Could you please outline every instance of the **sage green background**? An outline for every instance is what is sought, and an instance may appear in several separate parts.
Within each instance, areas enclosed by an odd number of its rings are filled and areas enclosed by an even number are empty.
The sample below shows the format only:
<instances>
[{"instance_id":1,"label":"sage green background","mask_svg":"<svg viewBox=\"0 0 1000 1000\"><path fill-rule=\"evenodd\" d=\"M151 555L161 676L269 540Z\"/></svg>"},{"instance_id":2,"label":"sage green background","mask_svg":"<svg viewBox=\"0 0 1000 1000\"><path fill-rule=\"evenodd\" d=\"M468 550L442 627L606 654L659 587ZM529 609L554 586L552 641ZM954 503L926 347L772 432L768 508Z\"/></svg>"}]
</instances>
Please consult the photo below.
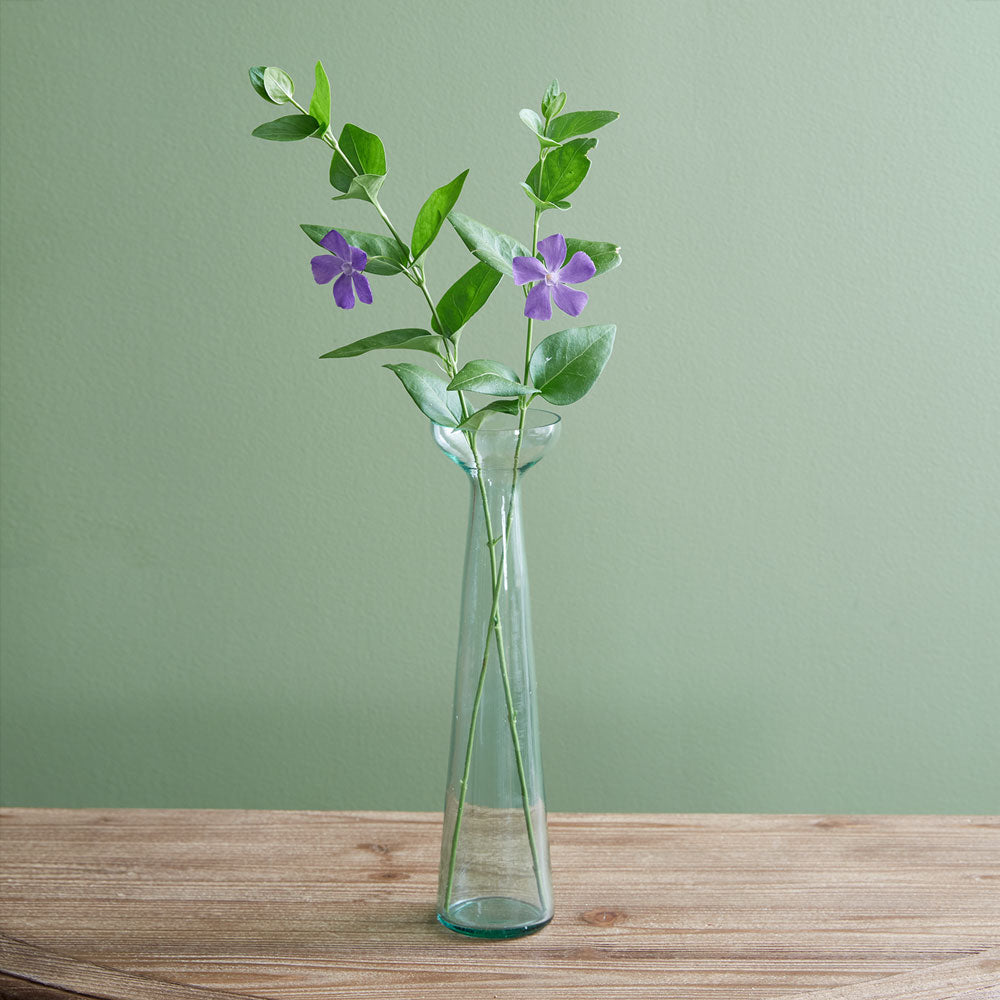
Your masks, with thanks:
<instances>
[{"instance_id":1,"label":"sage green background","mask_svg":"<svg viewBox=\"0 0 1000 1000\"><path fill-rule=\"evenodd\" d=\"M553 4L254 2L1 0L3 132L3 802L16 805L439 809L443 795L467 498L464 477L434 448L424 421L379 358L319 362L318 354L377 330L426 322L418 292L401 279L373 279L376 304L343 314L311 279L301 221L376 230L362 203L331 204L323 146L252 140L251 128L280 113L253 94L245 71L256 62L284 66L307 100L318 56L332 76L336 116L380 133L390 157L382 203L404 230L431 189L471 167L460 209L526 239L532 210L517 186L533 160L535 143L516 115L558 75L575 109L615 107L622 119L601 132L590 175L568 215L546 214L543 229L622 243L625 266L590 284L586 322L618 322L617 349L599 385L565 415L561 445L525 482L548 801L553 810L671 811L986 812L1000 810L1000 128L1000 3L791 0ZM505 282L462 343L466 351L520 363L520 292ZM428 274L438 295L469 261L450 230L433 251Z\"/></svg>"}]
</instances>

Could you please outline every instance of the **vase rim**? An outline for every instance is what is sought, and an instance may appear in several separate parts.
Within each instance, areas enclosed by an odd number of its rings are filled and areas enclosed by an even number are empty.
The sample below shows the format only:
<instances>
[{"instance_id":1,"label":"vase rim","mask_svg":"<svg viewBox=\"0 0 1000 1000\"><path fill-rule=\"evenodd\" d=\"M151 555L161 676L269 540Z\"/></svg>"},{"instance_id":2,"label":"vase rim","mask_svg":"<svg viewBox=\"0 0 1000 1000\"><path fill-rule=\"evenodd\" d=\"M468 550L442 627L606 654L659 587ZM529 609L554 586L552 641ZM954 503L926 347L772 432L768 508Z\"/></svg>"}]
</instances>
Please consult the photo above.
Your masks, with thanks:
<instances>
[{"instance_id":1,"label":"vase rim","mask_svg":"<svg viewBox=\"0 0 1000 1000\"><path fill-rule=\"evenodd\" d=\"M555 412L538 408L530 408L525 411L526 419L524 427L524 431L541 429L555 426L561 422L562 417ZM483 434L503 434L516 433L518 429L519 414L505 414L497 412L495 416L499 418L509 417L513 422L506 426L482 426L473 431L477 436ZM437 423L431 419L432 426L440 427L447 431L455 431L460 429L456 426Z\"/></svg>"}]
</instances>

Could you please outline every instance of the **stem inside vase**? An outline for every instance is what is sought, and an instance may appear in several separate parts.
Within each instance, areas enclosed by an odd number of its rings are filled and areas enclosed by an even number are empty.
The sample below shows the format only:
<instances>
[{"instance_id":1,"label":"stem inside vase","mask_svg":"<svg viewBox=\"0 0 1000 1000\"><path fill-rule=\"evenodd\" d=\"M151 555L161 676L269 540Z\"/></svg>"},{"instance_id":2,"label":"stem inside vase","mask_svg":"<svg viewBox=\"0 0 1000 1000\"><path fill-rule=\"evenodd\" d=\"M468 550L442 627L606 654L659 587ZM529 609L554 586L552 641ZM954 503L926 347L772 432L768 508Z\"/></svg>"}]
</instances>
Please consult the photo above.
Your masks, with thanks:
<instances>
[{"instance_id":1,"label":"stem inside vase","mask_svg":"<svg viewBox=\"0 0 1000 1000\"><path fill-rule=\"evenodd\" d=\"M478 936L509 937L537 930L551 919L552 901L531 637L529 596L520 515L520 475L537 462L558 437L559 417L534 409L526 417L497 414L473 435L432 424L436 443L471 476L472 497L466 555L451 747L439 887L438 916L449 928Z\"/></svg>"}]
</instances>

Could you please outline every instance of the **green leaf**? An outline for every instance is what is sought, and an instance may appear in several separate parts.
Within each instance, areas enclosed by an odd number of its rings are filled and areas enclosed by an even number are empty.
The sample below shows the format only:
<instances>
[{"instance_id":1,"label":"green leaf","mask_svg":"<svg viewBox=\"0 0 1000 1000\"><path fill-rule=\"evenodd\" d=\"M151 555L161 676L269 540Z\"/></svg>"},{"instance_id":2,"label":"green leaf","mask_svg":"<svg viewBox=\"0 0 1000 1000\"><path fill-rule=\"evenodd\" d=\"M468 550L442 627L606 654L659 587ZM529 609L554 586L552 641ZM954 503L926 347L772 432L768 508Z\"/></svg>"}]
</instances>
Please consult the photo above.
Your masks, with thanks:
<instances>
[{"instance_id":1,"label":"green leaf","mask_svg":"<svg viewBox=\"0 0 1000 1000\"><path fill-rule=\"evenodd\" d=\"M550 119L559 113L566 101L566 94L560 91L558 80L554 79L550 84L543 97L541 105L543 115L546 119Z\"/></svg>"},{"instance_id":2,"label":"green leaf","mask_svg":"<svg viewBox=\"0 0 1000 1000\"><path fill-rule=\"evenodd\" d=\"M268 98L272 103L279 104L287 103L292 99L294 92L294 85L290 77L281 69L274 67L266 67L263 72L262 79L262 85Z\"/></svg>"},{"instance_id":3,"label":"green leaf","mask_svg":"<svg viewBox=\"0 0 1000 1000\"><path fill-rule=\"evenodd\" d=\"M264 86L264 74L266 67L262 66L255 66L250 68L249 73L250 81L254 89L261 97L269 102L273 103Z\"/></svg>"},{"instance_id":4,"label":"green leaf","mask_svg":"<svg viewBox=\"0 0 1000 1000\"><path fill-rule=\"evenodd\" d=\"M534 111L530 109L522 109L519 114L520 119L535 135L538 139L542 147L555 147L561 144L559 142L546 137L545 132L545 124L538 114Z\"/></svg>"},{"instance_id":5,"label":"green leaf","mask_svg":"<svg viewBox=\"0 0 1000 1000\"><path fill-rule=\"evenodd\" d=\"M487 404L459 423L458 428L464 430L477 430L491 414L497 412L506 414L517 415L519 411L519 405L517 399L498 399Z\"/></svg>"},{"instance_id":6,"label":"green leaf","mask_svg":"<svg viewBox=\"0 0 1000 1000\"><path fill-rule=\"evenodd\" d=\"M298 114L280 118L263 124L254 129L251 135L260 138L275 141L293 141L308 138L314 134L323 127L311 116Z\"/></svg>"},{"instance_id":7,"label":"green leaf","mask_svg":"<svg viewBox=\"0 0 1000 1000\"><path fill-rule=\"evenodd\" d=\"M549 139L556 140L561 142L575 136L586 135L620 118L619 112L605 111L577 111L556 117L549 121L545 134Z\"/></svg>"},{"instance_id":8,"label":"green leaf","mask_svg":"<svg viewBox=\"0 0 1000 1000\"><path fill-rule=\"evenodd\" d=\"M394 372L418 407L430 419L436 423L446 426L455 427L462 418L461 403L457 392L448 391L446 381L442 376L411 363L397 363L382 366Z\"/></svg>"},{"instance_id":9,"label":"green leaf","mask_svg":"<svg viewBox=\"0 0 1000 1000\"><path fill-rule=\"evenodd\" d=\"M566 237L567 249L567 260L571 259L574 253L581 251L585 252L593 261L596 269L595 275L599 275L611 270L621 264L620 247L613 243L582 240Z\"/></svg>"},{"instance_id":10,"label":"green leaf","mask_svg":"<svg viewBox=\"0 0 1000 1000\"><path fill-rule=\"evenodd\" d=\"M541 211L552 209L566 210L572 207L568 201L562 201L555 203L542 200L534 193L527 183L522 183L521 188L536 207Z\"/></svg>"},{"instance_id":11,"label":"green leaf","mask_svg":"<svg viewBox=\"0 0 1000 1000\"><path fill-rule=\"evenodd\" d=\"M567 329L551 335L540 342L532 353L529 364L529 371L534 386L547 402L557 405L567 405L578 400L589 391L601 373L611 353L616 332L614 324Z\"/></svg>"},{"instance_id":12,"label":"green leaf","mask_svg":"<svg viewBox=\"0 0 1000 1000\"><path fill-rule=\"evenodd\" d=\"M512 276L512 259L516 256L531 256L530 250L514 238L490 228L456 211L452 211L448 216L449 221L467 247L476 257L496 270Z\"/></svg>"},{"instance_id":13,"label":"green leaf","mask_svg":"<svg viewBox=\"0 0 1000 1000\"><path fill-rule=\"evenodd\" d=\"M337 201L351 199L365 200L375 204L378 192L385 180L385 174L361 174L352 178L346 194L335 196L332 200Z\"/></svg>"},{"instance_id":14,"label":"green leaf","mask_svg":"<svg viewBox=\"0 0 1000 1000\"><path fill-rule=\"evenodd\" d=\"M485 303L502 278L502 274L486 263L478 262L455 282L444 294L435 309L444 329L438 329L436 321L432 321L432 326L437 332L454 338L462 328Z\"/></svg>"},{"instance_id":15,"label":"green leaf","mask_svg":"<svg viewBox=\"0 0 1000 1000\"><path fill-rule=\"evenodd\" d=\"M534 110L525 108L519 112L519 116L522 121L530 129L537 134L542 132L544 123L542 118Z\"/></svg>"},{"instance_id":16,"label":"green leaf","mask_svg":"<svg viewBox=\"0 0 1000 1000\"><path fill-rule=\"evenodd\" d=\"M303 224L299 226L313 242L322 247L322 241L332 229L336 229L350 245L360 248L367 254L368 258L364 273L383 275L393 275L399 273L406 264L399 246L392 238L364 232L355 231L337 226L322 226Z\"/></svg>"},{"instance_id":17,"label":"green leaf","mask_svg":"<svg viewBox=\"0 0 1000 1000\"><path fill-rule=\"evenodd\" d=\"M536 164L529 174L526 183L542 201L556 203L564 199L579 187L590 168L590 161L587 154L598 142L594 138L577 138L569 141L549 153L541 164Z\"/></svg>"},{"instance_id":18,"label":"green leaf","mask_svg":"<svg viewBox=\"0 0 1000 1000\"><path fill-rule=\"evenodd\" d=\"M422 329L407 328L385 331L356 341L321 356L321 358L344 358L360 356L374 350L391 349L405 349L426 351L441 357L439 346L442 342L440 337Z\"/></svg>"},{"instance_id":19,"label":"green leaf","mask_svg":"<svg viewBox=\"0 0 1000 1000\"><path fill-rule=\"evenodd\" d=\"M414 260L418 260L430 246L438 234L445 219L451 211L458 199L468 173L467 169L450 182L434 191L423 204L415 220L411 242L411 251Z\"/></svg>"},{"instance_id":20,"label":"green leaf","mask_svg":"<svg viewBox=\"0 0 1000 1000\"><path fill-rule=\"evenodd\" d=\"M349 194L355 175L386 175L386 161L384 147L379 137L353 124L348 123L344 125L338 140L339 152L335 152L330 165L330 182L333 187L342 192Z\"/></svg>"},{"instance_id":21,"label":"green leaf","mask_svg":"<svg viewBox=\"0 0 1000 1000\"><path fill-rule=\"evenodd\" d=\"M533 390L522 383L514 370L497 361L478 359L469 362L457 373L448 386L448 390L463 391L469 390L499 396L519 396L530 395Z\"/></svg>"},{"instance_id":22,"label":"green leaf","mask_svg":"<svg viewBox=\"0 0 1000 1000\"><path fill-rule=\"evenodd\" d=\"M329 80L322 64L319 60L315 68L315 85L309 107L309 114L319 122L324 130L330 125L331 117L331 90Z\"/></svg>"}]
</instances>

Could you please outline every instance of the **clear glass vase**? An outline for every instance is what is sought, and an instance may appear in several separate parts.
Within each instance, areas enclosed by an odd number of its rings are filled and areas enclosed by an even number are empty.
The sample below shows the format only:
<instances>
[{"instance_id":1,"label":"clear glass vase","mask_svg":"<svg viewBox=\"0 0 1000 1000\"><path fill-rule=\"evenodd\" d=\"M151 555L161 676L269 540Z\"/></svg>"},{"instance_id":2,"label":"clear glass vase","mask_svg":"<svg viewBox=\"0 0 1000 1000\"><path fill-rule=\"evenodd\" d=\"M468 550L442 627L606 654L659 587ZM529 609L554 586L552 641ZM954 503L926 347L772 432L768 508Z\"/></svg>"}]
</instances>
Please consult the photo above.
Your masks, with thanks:
<instances>
[{"instance_id":1,"label":"clear glass vase","mask_svg":"<svg viewBox=\"0 0 1000 1000\"><path fill-rule=\"evenodd\" d=\"M441 923L454 931L478 937L509 938L537 931L551 920L553 909L532 644L528 585L520 510L521 477L558 439L561 419L550 412L528 409L519 428L519 416L493 413L474 434L431 424L437 445L470 476L471 502L463 583L450 755L445 805L437 913Z\"/></svg>"}]
</instances>

